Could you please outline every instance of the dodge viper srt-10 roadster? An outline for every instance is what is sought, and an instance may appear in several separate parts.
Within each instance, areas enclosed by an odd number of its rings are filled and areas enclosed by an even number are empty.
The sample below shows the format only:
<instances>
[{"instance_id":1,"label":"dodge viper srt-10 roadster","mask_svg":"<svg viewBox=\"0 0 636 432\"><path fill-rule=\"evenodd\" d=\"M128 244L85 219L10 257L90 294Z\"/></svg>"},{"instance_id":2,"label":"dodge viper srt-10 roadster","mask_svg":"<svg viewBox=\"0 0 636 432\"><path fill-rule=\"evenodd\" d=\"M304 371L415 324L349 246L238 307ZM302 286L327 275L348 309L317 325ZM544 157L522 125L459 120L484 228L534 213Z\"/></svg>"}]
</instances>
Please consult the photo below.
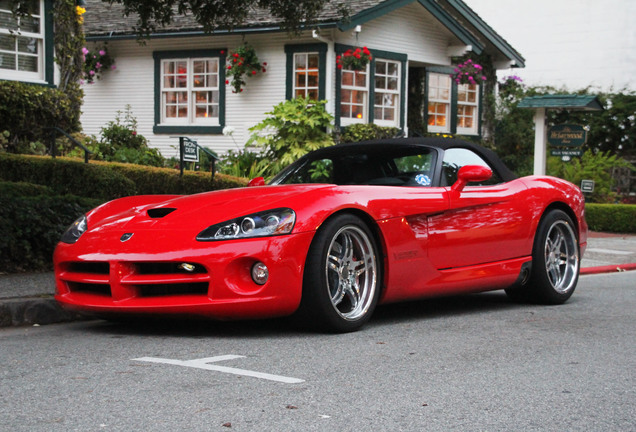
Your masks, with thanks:
<instances>
[{"instance_id":1,"label":"dodge viper srt-10 roadster","mask_svg":"<svg viewBox=\"0 0 636 432\"><path fill-rule=\"evenodd\" d=\"M54 253L57 300L65 307L104 316L145 316L149 314L201 316L217 319L249 319L294 315L327 331L342 332L357 330L369 320L377 304L437 296L502 289L515 300L552 304L564 303L574 292L587 239L583 196L577 187L561 179L545 176L516 177L490 150L457 139L413 138L336 145L309 153L282 171L266 185L262 178L252 180L248 187L182 196L166 195L130 196L105 203L79 218L64 234Z\"/></svg>"}]
</instances>

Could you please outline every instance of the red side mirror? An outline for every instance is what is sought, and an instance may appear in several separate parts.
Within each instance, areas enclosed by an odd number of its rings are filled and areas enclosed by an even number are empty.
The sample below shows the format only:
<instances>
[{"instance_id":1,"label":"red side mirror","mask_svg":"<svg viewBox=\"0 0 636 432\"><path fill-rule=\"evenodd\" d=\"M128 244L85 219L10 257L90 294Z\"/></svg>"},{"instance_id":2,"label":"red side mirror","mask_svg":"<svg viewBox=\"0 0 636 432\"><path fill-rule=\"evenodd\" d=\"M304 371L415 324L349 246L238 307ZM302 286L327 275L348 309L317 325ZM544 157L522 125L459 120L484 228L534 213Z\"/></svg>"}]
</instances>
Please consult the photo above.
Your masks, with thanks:
<instances>
[{"instance_id":1,"label":"red side mirror","mask_svg":"<svg viewBox=\"0 0 636 432\"><path fill-rule=\"evenodd\" d=\"M263 186L265 185L265 181L263 177L257 177L252 179L251 179L248 184L248 187L259 186Z\"/></svg>"},{"instance_id":2,"label":"red side mirror","mask_svg":"<svg viewBox=\"0 0 636 432\"><path fill-rule=\"evenodd\" d=\"M480 182L488 180L492 177L492 170L487 167L476 165L467 165L460 168L457 181L452 185L451 189L452 191L461 192L468 183L475 182Z\"/></svg>"}]
</instances>

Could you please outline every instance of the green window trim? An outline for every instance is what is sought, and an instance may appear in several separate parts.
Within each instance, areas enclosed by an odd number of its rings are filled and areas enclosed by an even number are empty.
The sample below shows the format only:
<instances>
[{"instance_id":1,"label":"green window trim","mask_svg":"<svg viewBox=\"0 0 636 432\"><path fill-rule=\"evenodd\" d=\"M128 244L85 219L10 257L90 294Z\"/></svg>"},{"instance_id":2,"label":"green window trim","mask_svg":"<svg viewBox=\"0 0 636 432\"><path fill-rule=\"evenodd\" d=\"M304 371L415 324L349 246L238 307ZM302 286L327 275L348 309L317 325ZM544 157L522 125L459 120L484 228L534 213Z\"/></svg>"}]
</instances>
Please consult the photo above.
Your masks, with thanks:
<instances>
[{"instance_id":1,"label":"green window trim","mask_svg":"<svg viewBox=\"0 0 636 432\"><path fill-rule=\"evenodd\" d=\"M374 122L374 108L373 104L375 93L375 63L376 59L397 61L401 63L400 72L400 83L399 122L398 127L404 131L405 126L406 108L406 84L407 64L408 56L404 54L372 49L369 48L372 58L370 63L368 85L368 98L369 100L367 109L368 123L370 124ZM336 69L335 96L335 126L339 128L341 125L340 110L341 98L342 76L339 69ZM341 55L349 49L355 49L356 47L348 45L339 44L335 44L335 49L336 55Z\"/></svg>"},{"instance_id":2,"label":"green window trim","mask_svg":"<svg viewBox=\"0 0 636 432\"><path fill-rule=\"evenodd\" d=\"M428 92L429 74L432 73L452 75L455 72L453 67L434 66L426 68L426 77L425 94L423 112L423 120L428 129L428 109L429 97ZM449 114L450 118L450 129L447 133L455 135L457 131L458 105L458 85L455 81L451 79L451 93L450 110ZM484 85L479 85L479 92L477 110L477 133L474 135L464 135L462 136L481 137L482 133L482 117L483 93Z\"/></svg>"},{"instance_id":3,"label":"green window trim","mask_svg":"<svg viewBox=\"0 0 636 432\"><path fill-rule=\"evenodd\" d=\"M294 82L294 54L301 53L318 52L319 58L319 87L318 92L320 101L326 99L326 58L328 47L326 43L316 43L314 44L285 45L284 49L286 54L286 99L290 100L294 98L293 92Z\"/></svg>"},{"instance_id":4,"label":"green window trim","mask_svg":"<svg viewBox=\"0 0 636 432\"><path fill-rule=\"evenodd\" d=\"M153 133L158 134L221 134L225 125L225 77L227 49L223 48L217 49L189 50L157 51L153 52L154 66L154 106L155 116L153 129ZM160 124L161 120L161 64L163 59L200 58L202 57L215 57L219 58L219 125L210 126L204 125L164 125Z\"/></svg>"}]
</instances>

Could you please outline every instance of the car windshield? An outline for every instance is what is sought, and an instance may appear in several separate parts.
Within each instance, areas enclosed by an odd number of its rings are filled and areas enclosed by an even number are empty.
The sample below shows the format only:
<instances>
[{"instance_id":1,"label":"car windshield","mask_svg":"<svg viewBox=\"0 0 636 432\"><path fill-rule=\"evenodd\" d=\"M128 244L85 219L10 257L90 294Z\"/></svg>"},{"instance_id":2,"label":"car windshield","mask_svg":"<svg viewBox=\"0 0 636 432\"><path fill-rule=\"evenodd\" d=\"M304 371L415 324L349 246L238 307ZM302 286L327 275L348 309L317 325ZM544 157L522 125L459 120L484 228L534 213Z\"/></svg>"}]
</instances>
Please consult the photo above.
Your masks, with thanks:
<instances>
[{"instance_id":1,"label":"car windshield","mask_svg":"<svg viewBox=\"0 0 636 432\"><path fill-rule=\"evenodd\" d=\"M430 186L431 182L434 152L430 148L419 146L402 147L387 145L377 148L360 146L351 148L333 149L333 151L319 152L312 154L287 168L272 180L271 184L287 184L324 183L342 185L376 185L399 186Z\"/></svg>"}]
</instances>

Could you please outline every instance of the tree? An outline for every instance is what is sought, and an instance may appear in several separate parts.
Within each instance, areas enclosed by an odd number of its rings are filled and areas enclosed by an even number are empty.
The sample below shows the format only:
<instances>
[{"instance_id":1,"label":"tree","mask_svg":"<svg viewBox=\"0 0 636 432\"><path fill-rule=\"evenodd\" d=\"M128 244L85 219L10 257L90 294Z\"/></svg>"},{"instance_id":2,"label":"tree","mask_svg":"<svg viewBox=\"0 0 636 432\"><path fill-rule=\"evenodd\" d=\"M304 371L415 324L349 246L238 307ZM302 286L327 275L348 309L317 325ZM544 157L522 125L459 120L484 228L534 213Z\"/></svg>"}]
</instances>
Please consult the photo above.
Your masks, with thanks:
<instances>
[{"instance_id":1,"label":"tree","mask_svg":"<svg viewBox=\"0 0 636 432\"><path fill-rule=\"evenodd\" d=\"M123 5L125 15L138 14L136 30L140 36L147 36L159 27L170 24L175 16L191 14L206 32L212 32L217 29L231 29L245 23L251 11L257 8L266 9L274 17L281 20L281 27L290 32L298 32L304 27L311 27L316 21L320 13L327 7L335 8L343 19L348 16L347 9L341 2L332 0L218 0L214 1L200 0L102 0Z\"/></svg>"}]
</instances>

